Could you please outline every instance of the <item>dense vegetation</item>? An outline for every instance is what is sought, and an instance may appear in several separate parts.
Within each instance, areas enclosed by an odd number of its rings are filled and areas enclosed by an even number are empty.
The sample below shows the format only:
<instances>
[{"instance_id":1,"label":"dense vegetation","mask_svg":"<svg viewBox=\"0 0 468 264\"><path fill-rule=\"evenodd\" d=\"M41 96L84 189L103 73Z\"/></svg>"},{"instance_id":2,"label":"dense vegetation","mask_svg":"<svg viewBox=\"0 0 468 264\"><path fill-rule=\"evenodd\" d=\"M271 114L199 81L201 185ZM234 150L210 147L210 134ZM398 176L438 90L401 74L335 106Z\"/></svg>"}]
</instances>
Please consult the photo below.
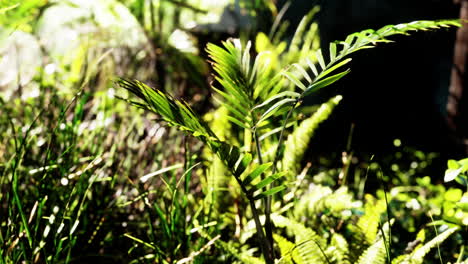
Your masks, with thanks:
<instances>
[{"instance_id":1,"label":"dense vegetation","mask_svg":"<svg viewBox=\"0 0 468 264\"><path fill-rule=\"evenodd\" d=\"M238 1L232 10L209 5L209 1L58 1L1 1L0 14L1 64L17 62L1 75L0 85L0 263L268 263L468 263L467 245L468 229L468 159L448 160L445 175L435 174L431 165L439 153L425 153L406 145L399 139L394 140L394 153L383 157L354 154L350 143L342 153L316 157L307 155L311 139L344 99L338 94L317 105L306 105L304 101L350 74L352 54L389 43L393 36L425 31L431 34L461 26L458 20L418 21L362 31L320 47L320 29L313 20L320 7L313 7L291 36L286 35L288 24L272 1ZM230 14L241 16L238 24L214 23L211 17L226 18Z\"/></svg>"}]
</instances>

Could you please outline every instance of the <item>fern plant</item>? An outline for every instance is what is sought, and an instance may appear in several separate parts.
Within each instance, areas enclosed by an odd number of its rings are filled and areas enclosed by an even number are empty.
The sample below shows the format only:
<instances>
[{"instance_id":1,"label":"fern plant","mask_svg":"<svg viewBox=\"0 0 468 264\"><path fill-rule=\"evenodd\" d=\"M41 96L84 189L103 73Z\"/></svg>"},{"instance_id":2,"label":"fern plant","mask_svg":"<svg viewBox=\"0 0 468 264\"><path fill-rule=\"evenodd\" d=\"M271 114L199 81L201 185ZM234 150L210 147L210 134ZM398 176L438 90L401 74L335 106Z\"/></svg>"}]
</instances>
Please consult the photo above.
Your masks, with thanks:
<instances>
[{"instance_id":1,"label":"fern plant","mask_svg":"<svg viewBox=\"0 0 468 264\"><path fill-rule=\"evenodd\" d=\"M460 22L453 20L442 21L419 21L403 24L386 26L378 30L366 30L349 35L345 40L331 43L328 48L330 57L325 58L319 48L312 57L310 52L306 52L305 64L309 66L305 69L301 60L284 70L278 71L271 64L271 52L265 51L252 58L250 41L243 46L239 40L230 39L219 46L210 43L206 48L212 61L216 80L222 87L213 87L216 93L215 98L221 106L227 109L227 118L232 124L234 129L243 131L239 145L222 140L190 107L187 103L161 91L150 87L141 82L123 79L118 81L119 85L139 97L141 101L127 101L136 106L158 114L165 122L202 141L221 161L237 182L251 209L261 250L267 264L272 264L275 260L273 241L273 231L271 206L273 197L287 188L287 183L281 178L290 170L293 175L297 173L297 165L302 158L306 144L302 144L300 153L294 154L300 141L307 141L312 135L317 124L324 120L338 102L340 97L333 98L314 119L305 119L291 135L283 156L285 132L290 125L289 120L295 116L295 111L305 98L317 91L332 84L346 76L351 70L343 69L351 60L348 56L357 51L374 47L381 42L388 42L387 37L399 34L407 34L412 31L433 29L452 26L460 26ZM307 237L299 237L296 244L298 256L292 258L301 259L303 263L318 263L319 259L324 263L330 263L326 254L313 256L306 255L314 248L318 247L320 252L325 253L324 243L315 241L311 244ZM375 243L368 248L359 259L359 263L366 263L374 256L381 256L386 246L383 238L379 238ZM279 245L283 253L291 244ZM315 238L312 229L306 233ZM261 222L261 214L265 214L264 223ZM259 200L264 201L262 206L257 205ZM270 140L268 144L261 144L267 142L267 135ZM281 237L276 236L278 241L283 241ZM280 157L284 162L279 166ZM282 221L273 221L278 225ZM339 259L347 259L344 255Z\"/></svg>"}]
</instances>

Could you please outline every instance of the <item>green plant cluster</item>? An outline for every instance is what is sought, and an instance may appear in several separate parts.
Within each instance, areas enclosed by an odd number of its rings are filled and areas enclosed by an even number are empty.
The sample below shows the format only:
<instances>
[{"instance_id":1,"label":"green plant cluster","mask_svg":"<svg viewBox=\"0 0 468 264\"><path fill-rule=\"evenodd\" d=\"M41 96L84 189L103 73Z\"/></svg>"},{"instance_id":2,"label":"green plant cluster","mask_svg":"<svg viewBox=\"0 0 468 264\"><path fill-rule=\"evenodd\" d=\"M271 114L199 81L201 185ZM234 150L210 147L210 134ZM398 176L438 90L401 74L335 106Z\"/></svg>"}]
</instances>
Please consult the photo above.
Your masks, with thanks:
<instances>
[{"instance_id":1,"label":"green plant cluster","mask_svg":"<svg viewBox=\"0 0 468 264\"><path fill-rule=\"evenodd\" d=\"M223 263L467 263L466 242L468 223L468 160L449 160L443 184L424 174L433 156L412 149L398 150L394 158L376 160L344 154L341 166L315 166L306 155L311 139L345 98L338 94L314 107L304 105L304 100L348 75L352 54L388 41L394 35L459 26L456 20L418 21L350 34L346 39L320 48L318 26L312 19L319 9L315 8L302 20L290 42L285 35L286 27L272 1L239 1L252 17L270 12L276 19L268 35L252 28L240 38L230 38L219 44L210 43L202 47L209 59L172 47L169 40L184 18L206 14L191 1L135 1L120 2L131 11L149 42L148 59L134 59L123 79L120 67L113 62L119 51L89 48L89 44L79 46L77 55L70 65L63 60L56 71L40 70L32 81L39 87L39 95L31 97L17 95L7 99L0 94L0 263ZM12 17L6 27L19 23L34 32L36 8L16 1L7 1L0 10ZM378 182L382 188L370 188L365 184L371 180ZM199 98L210 93L203 88L211 88L213 101ZM410 165L404 164L401 156L410 153ZM134 78L153 75L157 77L139 81ZM19 18L25 12L31 16L26 21ZM391 170L381 170L387 164Z\"/></svg>"}]
</instances>

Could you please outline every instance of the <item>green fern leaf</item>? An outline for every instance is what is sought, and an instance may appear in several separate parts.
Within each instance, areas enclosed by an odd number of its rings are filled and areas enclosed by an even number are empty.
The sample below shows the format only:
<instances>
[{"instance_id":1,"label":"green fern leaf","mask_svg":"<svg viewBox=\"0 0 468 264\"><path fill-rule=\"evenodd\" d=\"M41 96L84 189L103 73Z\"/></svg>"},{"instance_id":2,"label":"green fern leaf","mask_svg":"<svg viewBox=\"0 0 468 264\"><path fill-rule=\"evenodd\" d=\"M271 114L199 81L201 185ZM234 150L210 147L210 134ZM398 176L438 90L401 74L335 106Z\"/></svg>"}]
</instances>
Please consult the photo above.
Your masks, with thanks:
<instances>
[{"instance_id":1,"label":"green fern leaf","mask_svg":"<svg viewBox=\"0 0 468 264\"><path fill-rule=\"evenodd\" d=\"M379 234L380 217L382 213L386 212L386 206L385 201L381 200L377 200L371 195L367 194L365 198L366 198L366 202L364 208L364 213L359 219L356 225L350 225L349 228L353 235L353 240L350 246L350 257L352 261L356 261L368 246L372 245L376 240Z\"/></svg>"},{"instance_id":2,"label":"green fern leaf","mask_svg":"<svg viewBox=\"0 0 468 264\"><path fill-rule=\"evenodd\" d=\"M386 211L386 203L382 200L378 201L370 195L366 195L365 213L359 219L357 224L358 228L364 232L365 238L367 243L370 244L374 242L379 231L379 223L381 214Z\"/></svg>"},{"instance_id":3,"label":"green fern leaf","mask_svg":"<svg viewBox=\"0 0 468 264\"><path fill-rule=\"evenodd\" d=\"M189 133L196 137L202 138L204 142L207 139L217 140L216 136L202 119L198 117L188 105L183 101L175 99L169 95L165 94L158 90L152 88L138 81L134 81L122 79L117 82L120 86L130 91L144 101L144 104L139 103L135 103L137 106L146 108L160 115L169 124Z\"/></svg>"},{"instance_id":4,"label":"green fern leaf","mask_svg":"<svg viewBox=\"0 0 468 264\"><path fill-rule=\"evenodd\" d=\"M254 195L254 200L257 200L262 199L268 196L270 196L283 190L287 188L286 187L285 185L280 185L275 187L274 187L255 196Z\"/></svg>"},{"instance_id":5,"label":"green fern leaf","mask_svg":"<svg viewBox=\"0 0 468 264\"><path fill-rule=\"evenodd\" d=\"M249 192L254 192L260 190L271 183L277 180L286 174L286 172L279 172L281 173L276 173L267 177L257 184L250 189Z\"/></svg>"},{"instance_id":6,"label":"green fern leaf","mask_svg":"<svg viewBox=\"0 0 468 264\"><path fill-rule=\"evenodd\" d=\"M285 77L286 77L293 83L302 90L305 91L307 88L298 78L291 73L286 71L282 73ZM304 75L306 79L310 79L311 78L307 75ZM300 71L306 74L305 69L304 71L301 67L302 71Z\"/></svg>"},{"instance_id":7,"label":"green fern leaf","mask_svg":"<svg viewBox=\"0 0 468 264\"><path fill-rule=\"evenodd\" d=\"M385 264L386 262L386 251L384 241L383 239L379 239L378 241L365 250L363 254L359 257L358 264Z\"/></svg>"},{"instance_id":8,"label":"green fern leaf","mask_svg":"<svg viewBox=\"0 0 468 264\"><path fill-rule=\"evenodd\" d=\"M406 264L422 264L424 260L424 257L428 254L430 250L444 242L444 241L459 229L458 225L457 227L453 227L438 235L430 241L419 247L415 249L412 253L407 255L402 259L401 255L397 261L391 263Z\"/></svg>"},{"instance_id":9,"label":"green fern leaf","mask_svg":"<svg viewBox=\"0 0 468 264\"><path fill-rule=\"evenodd\" d=\"M313 264L328 263L328 258L324 250L326 247L326 243L325 239L319 236L311 229L306 227L302 224L296 221L280 215L274 214L271 216L272 220L277 227L284 228L289 232L293 234L295 238L295 244L296 248L292 252L292 257L295 263Z\"/></svg>"},{"instance_id":10,"label":"green fern leaf","mask_svg":"<svg viewBox=\"0 0 468 264\"><path fill-rule=\"evenodd\" d=\"M284 170L288 171L288 175L294 177L298 174L303 156L308 147L310 141L316 130L321 123L327 119L337 104L341 101L342 97L339 95L334 97L327 102L321 105L319 109L309 118L303 121L300 125L293 133L289 135L285 144L285 149L282 164Z\"/></svg>"},{"instance_id":11,"label":"green fern leaf","mask_svg":"<svg viewBox=\"0 0 468 264\"><path fill-rule=\"evenodd\" d=\"M255 179L263 173L270 167L272 166L272 162L268 163L262 164L253 169L253 171L248 174L244 179L243 181L242 181L244 185L248 185L249 184Z\"/></svg>"},{"instance_id":12,"label":"green fern leaf","mask_svg":"<svg viewBox=\"0 0 468 264\"><path fill-rule=\"evenodd\" d=\"M330 245L327 250L328 255L332 257L331 261L334 263L347 264L351 264L351 262L349 258L349 246L347 241L346 240L341 234L337 233L333 233L331 240Z\"/></svg>"},{"instance_id":13,"label":"green fern leaf","mask_svg":"<svg viewBox=\"0 0 468 264\"><path fill-rule=\"evenodd\" d=\"M388 240L391 226L394 222L393 218L390 222L386 222L380 230L379 235L374 243L364 251L362 255L359 257L358 264L384 264L390 259L388 250L389 242Z\"/></svg>"},{"instance_id":14,"label":"green fern leaf","mask_svg":"<svg viewBox=\"0 0 468 264\"><path fill-rule=\"evenodd\" d=\"M295 248L295 244L289 241L285 238L279 235L275 234L273 236L275 241L276 241L278 246L280 250L281 256L280 261L279 259L278 264L294 264L292 257L292 253Z\"/></svg>"}]
</instances>

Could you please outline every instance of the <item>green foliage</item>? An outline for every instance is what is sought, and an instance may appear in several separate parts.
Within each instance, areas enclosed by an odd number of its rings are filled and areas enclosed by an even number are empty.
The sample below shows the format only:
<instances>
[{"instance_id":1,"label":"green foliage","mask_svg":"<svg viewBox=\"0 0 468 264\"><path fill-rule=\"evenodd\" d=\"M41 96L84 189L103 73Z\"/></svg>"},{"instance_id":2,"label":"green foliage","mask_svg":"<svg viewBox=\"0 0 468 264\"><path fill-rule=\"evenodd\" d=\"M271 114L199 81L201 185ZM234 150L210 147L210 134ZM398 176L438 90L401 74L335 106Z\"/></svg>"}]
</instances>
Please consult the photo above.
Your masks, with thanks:
<instances>
[{"instance_id":1,"label":"green foliage","mask_svg":"<svg viewBox=\"0 0 468 264\"><path fill-rule=\"evenodd\" d=\"M304 68L298 64L294 64L295 68L299 69L301 78L307 79L307 85L296 78L295 74L288 72L283 73L289 80L302 90L301 98L306 96L322 88L330 85L347 75L350 70L345 70L335 74L335 71L349 63L352 59L346 57L355 52L363 49L372 48L379 42L390 42L387 37L400 34L408 35L410 31L437 29L443 27L456 26L460 26L460 22L453 20L444 20L440 21L416 21L409 23L385 26L378 30L373 30L369 29L349 35L344 41L338 41L329 44L329 60L327 63L320 49L315 54L315 58L318 62L317 66L309 60L308 65L313 74L313 79ZM338 45L343 45L340 49Z\"/></svg>"},{"instance_id":2,"label":"green foliage","mask_svg":"<svg viewBox=\"0 0 468 264\"><path fill-rule=\"evenodd\" d=\"M250 41L243 50L239 40L235 41L228 41L223 43L224 49L212 44L208 44L207 51L214 62L213 67L218 75L215 79L224 87L225 92L215 88L214 89L217 93L223 97L225 101L223 104L231 113L229 120L242 128L251 129L257 126L275 113L280 106L291 102L291 99L280 101L258 118L255 114L255 110L269 104L272 101L285 96L299 96L292 93L277 93L281 89L282 83L279 76L273 77L269 66L268 55L260 53L255 59L253 66L250 57Z\"/></svg>"},{"instance_id":3,"label":"green foliage","mask_svg":"<svg viewBox=\"0 0 468 264\"><path fill-rule=\"evenodd\" d=\"M137 102L130 102L133 104L141 108L152 111L162 116L165 121L169 123L169 125L174 126L193 135L202 139L202 141L207 142L211 139L216 141L217 139L213 132L209 128L193 111L184 101L174 99L169 95L164 94L161 91L155 90L138 81L120 80L119 85L133 93L143 100L146 104L142 104Z\"/></svg>"},{"instance_id":4,"label":"green foliage","mask_svg":"<svg viewBox=\"0 0 468 264\"><path fill-rule=\"evenodd\" d=\"M277 173L270 176L255 184L253 184L257 178L267 170L273 164L269 163L254 165L249 172L245 173L252 161L252 155L246 152L242 157L239 148L238 148L220 140L217 137L206 124L203 120L196 116L192 109L183 101L175 99L157 90L151 88L140 82L136 81L120 80L119 84L123 87L141 98L146 103L130 102L137 106L154 112L161 115L169 124L189 133L198 138L212 149L230 170L237 180L248 197L256 200L280 191L286 187L278 186L268 191L258 193L254 196L256 192L261 190L265 186L281 177L285 173Z\"/></svg>"},{"instance_id":5,"label":"green foliage","mask_svg":"<svg viewBox=\"0 0 468 264\"><path fill-rule=\"evenodd\" d=\"M455 179L456 181L462 185L468 186L468 178L467 174L468 170L468 159L464 159L457 161L453 160L449 160L447 165L448 169L446 170L444 180L445 182L449 182Z\"/></svg>"},{"instance_id":6,"label":"green foliage","mask_svg":"<svg viewBox=\"0 0 468 264\"><path fill-rule=\"evenodd\" d=\"M364 253L360 256L358 262L356 263L363 264L372 264L370 263L382 264L386 263L386 255L384 241L383 239L380 239L364 251Z\"/></svg>"},{"instance_id":7,"label":"green foliage","mask_svg":"<svg viewBox=\"0 0 468 264\"><path fill-rule=\"evenodd\" d=\"M460 228L458 227L453 227L438 235L423 245L417 247L414 251L409 254L403 255L391 262L393 263L410 264L408 263L415 264L420 264L424 263L424 258L429 252L433 248L437 247L450 236Z\"/></svg>"},{"instance_id":8,"label":"green foliage","mask_svg":"<svg viewBox=\"0 0 468 264\"><path fill-rule=\"evenodd\" d=\"M7 28L12 31L17 29L28 32L32 32L33 23L41 8L44 8L48 2L45 0L25 0L21 1L15 0L0 1L0 25Z\"/></svg>"},{"instance_id":9,"label":"green foliage","mask_svg":"<svg viewBox=\"0 0 468 264\"><path fill-rule=\"evenodd\" d=\"M306 227L300 223L280 215L272 215L273 221L277 227L284 228L291 234L293 234L295 243L293 248L288 251L290 255L291 254L293 263L326 263L328 257L325 254L324 250L326 243L324 239L316 234L312 229ZM283 248L288 246L291 244L283 242Z\"/></svg>"},{"instance_id":10,"label":"green foliage","mask_svg":"<svg viewBox=\"0 0 468 264\"><path fill-rule=\"evenodd\" d=\"M338 233L333 233L332 236L330 244L327 250L327 255L332 257L331 258L331 262L333 263L337 263L348 264L352 263L349 256L350 254L349 244L348 243L344 236Z\"/></svg>"},{"instance_id":11,"label":"green foliage","mask_svg":"<svg viewBox=\"0 0 468 264\"><path fill-rule=\"evenodd\" d=\"M310 140L340 101L339 94L317 108L301 107L303 99L343 78L350 71L341 69L349 64L348 56L358 50L369 48L393 35L460 24L456 21L420 21L351 34L346 40L330 44L325 53L319 49L318 25L313 19L319 9L315 8L302 20L290 42L284 35L287 23L281 23L279 14L268 35L257 31L241 32L241 40L250 35L256 36L255 42L230 39L219 45L209 44L206 48L214 74L213 78L208 74L210 67L198 53L195 44L189 49L180 49L172 38L182 32L203 44L207 36L184 28L183 23L197 16L212 15L192 1L153 1L125 0L148 41L135 54L122 52L123 46L108 50L93 39L107 38L96 33L88 44L81 43L70 65L49 61L50 53L44 59L48 66L37 73L32 82L39 91L36 97L26 99L16 94L6 101L0 93L0 263L19 263L121 262L130 263L345 263L438 263L439 259L465 261L463 237L466 232L466 193L463 188L438 186L426 178L415 176L415 182L406 181L404 186L389 185L388 202L379 190L376 195L364 194L364 187L321 185L314 175L319 167L304 156ZM35 34L36 20L49 6L49 1L3 1L0 5L0 24L8 30L19 29ZM277 14L273 1L242 1L239 6L251 16ZM446 179L466 182L465 160L449 161ZM140 100L115 100L128 95L108 88L113 77L124 73L127 78L116 82ZM213 83L215 103L205 99L208 83ZM137 73L158 89L132 79ZM403 234L419 231L414 241L409 241ZM337 182L334 174L325 174L328 182ZM130 61L117 68L117 58ZM402 247L415 241L416 245L404 251ZM390 223L397 229L390 238ZM400 179L405 173L394 171ZM137 107L127 108L127 101ZM383 182L393 175L384 175ZM180 130L187 136L178 137ZM456 254L451 248L461 248ZM262 27L259 21L253 28ZM437 247L437 254L429 254Z\"/></svg>"},{"instance_id":12,"label":"green foliage","mask_svg":"<svg viewBox=\"0 0 468 264\"><path fill-rule=\"evenodd\" d=\"M319 109L310 117L303 121L301 123L288 137L285 143L285 150L283 156L282 166L284 170L288 171L288 174L293 177L299 173L301 161L306 151L310 141L319 125L329 117L335 106L342 100L342 96L338 95L327 102L321 105ZM289 179L292 181L295 179Z\"/></svg>"},{"instance_id":13,"label":"green foliage","mask_svg":"<svg viewBox=\"0 0 468 264\"><path fill-rule=\"evenodd\" d=\"M250 42L243 48L238 40L223 42L224 49L209 43L207 50L213 62L213 68L217 73L216 80L224 87L225 91L214 89L224 100L218 100L231 114L226 118L240 128L245 129L243 149L250 150L251 139L256 143L258 163L254 163L254 157L248 152L244 153L237 147L219 140L211 130L190 108L187 104L137 81L120 80L120 85L142 99L145 103L131 102L137 106L161 115L166 122L196 137L209 146L235 178L249 202L253 215L263 254L267 263L273 263L272 249L269 240L271 229L269 221L271 196L287 188L283 185L268 187L286 173L275 173L278 152L272 162L263 163L260 143L257 130L261 125L279 111L284 106L289 107L289 113L282 124L286 124L287 120L302 98L317 90L330 85L345 76L350 70L334 73L338 69L347 64L351 59L343 59L354 51L372 47L378 42L387 42L386 37L397 34L406 34L410 31L459 25L454 21L442 21L438 22L419 21L411 23L385 27L377 31L368 30L350 35L342 44L344 48L338 49L336 43L330 44L330 61L327 65L320 49L314 54L321 71L308 59L308 64L314 75L313 80L309 75L298 63L293 65L308 82L307 87L292 72L284 71L274 76L260 53L251 67ZM337 97L320 109L312 118L305 121L290 138L291 143L283 162L284 168L292 168L292 174L297 173L297 164L305 151L305 146L319 123L327 118L333 108L341 98ZM389 245L386 245L385 234L374 242L381 216L371 206L366 216L357 224L369 247L363 251L359 258L353 258L361 263L385 262L385 258L390 259ZM305 263L329 260L322 249L326 245L324 241L318 242L320 238L313 231L290 221L288 226L294 234L297 248L293 250L293 259ZM339 203L328 203L326 199L320 199L314 203L319 211L327 210L332 213L342 211L346 206ZM298 93L288 91L280 92L282 84L276 80L282 74L303 91ZM266 220L264 226L260 222L259 213L254 200L265 199ZM284 224L287 218L272 216L276 226ZM301 147L297 147L293 140L298 137L306 143ZM259 180L259 176L267 172L273 164L273 173ZM267 105L272 105L259 116L257 111ZM278 145L281 145L285 125L283 125ZM371 229L365 229L364 225L370 225ZM297 156L291 153L298 150ZM248 137L251 131L253 137ZM337 197L330 196L336 201ZM282 248L288 247L287 243Z\"/></svg>"}]
</instances>

